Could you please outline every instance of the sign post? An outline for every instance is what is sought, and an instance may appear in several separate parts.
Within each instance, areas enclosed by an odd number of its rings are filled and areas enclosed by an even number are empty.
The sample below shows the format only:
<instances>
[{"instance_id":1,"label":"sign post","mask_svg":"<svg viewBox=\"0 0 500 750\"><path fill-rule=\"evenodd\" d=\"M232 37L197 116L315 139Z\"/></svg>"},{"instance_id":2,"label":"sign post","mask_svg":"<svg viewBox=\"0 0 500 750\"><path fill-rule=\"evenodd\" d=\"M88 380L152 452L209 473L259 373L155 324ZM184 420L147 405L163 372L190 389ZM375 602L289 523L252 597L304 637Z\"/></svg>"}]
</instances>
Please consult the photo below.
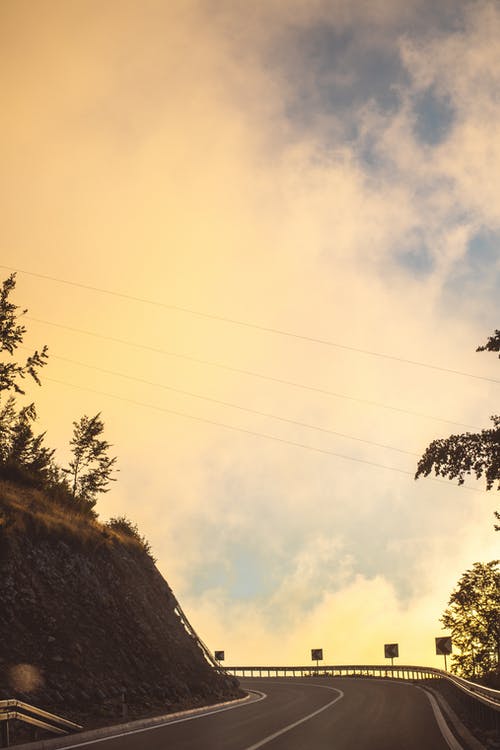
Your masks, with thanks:
<instances>
[{"instance_id":1,"label":"sign post","mask_svg":"<svg viewBox=\"0 0 500 750\"><path fill-rule=\"evenodd\" d=\"M447 661L446 656L452 653L452 641L451 636L446 636L442 637L435 637L436 655L444 655L445 671L447 671Z\"/></svg>"},{"instance_id":2,"label":"sign post","mask_svg":"<svg viewBox=\"0 0 500 750\"><path fill-rule=\"evenodd\" d=\"M222 651L218 650L220 651L215 651L214 654L215 659L217 662L221 662L224 661L225 657L225 653L222 649Z\"/></svg>"},{"instance_id":3,"label":"sign post","mask_svg":"<svg viewBox=\"0 0 500 750\"><path fill-rule=\"evenodd\" d=\"M316 665L317 671L319 668L319 660L323 660L323 649L311 649L311 660L316 661Z\"/></svg>"},{"instance_id":4,"label":"sign post","mask_svg":"<svg viewBox=\"0 0 500 750\"><path fill-rule=\"evenodd\" d=\"M394 658L399 657L399 647L398 643L392 643L390 644L384 644L384 650L385 658L391 658L391 667L393 664Z\"/></svg>"}]
</instances>

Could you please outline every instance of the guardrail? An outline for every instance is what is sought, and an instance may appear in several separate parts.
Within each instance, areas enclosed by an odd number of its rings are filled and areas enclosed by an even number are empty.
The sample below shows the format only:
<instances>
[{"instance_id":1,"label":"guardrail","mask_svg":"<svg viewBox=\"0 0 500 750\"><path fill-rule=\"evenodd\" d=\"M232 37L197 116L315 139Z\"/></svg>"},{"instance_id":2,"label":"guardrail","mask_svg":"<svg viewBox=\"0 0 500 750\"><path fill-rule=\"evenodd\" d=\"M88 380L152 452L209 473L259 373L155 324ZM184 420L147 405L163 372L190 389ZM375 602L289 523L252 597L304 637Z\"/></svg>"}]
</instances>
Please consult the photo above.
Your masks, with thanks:
<instances>
[{"instance_id":1,"label":"guardrail","mask_svg":"<svg viewBox=\"0 0 500 750\"><path fill-rule=\"evenodd\" d=\"M207 661L214 670L222 674L227 671L214 657L214 655L202 640L191 624L174 594L172 590L169 588L170 594L174 602L174 612L179 618L183 626L187 632L197 643Z\"/></svg>"},{"instance_id":2,"label":"guardrail","mask_svg":"<svg viewBox=\"0 0 500 750\"><path fill-rule=\"evenodd\" d=\"M437 668L409 665L394 666L382 665L328 665L322 666L298 665L293 666L239 666L225 667L226 671L236 676L265 677L292 676L317 676L350 677L355 676L402 679L412 681L434 679L445 679L453 683L468 693L472 693L475 697L484 699L489 704L500 705L500 690L496 690L459 677Z\"/></svg>"},{"instance_id":3,"label":"guardrail","mask_svg":"<svg viewBox=\"0 0 500 750\"><path fill-rule=\"evenodd\" d=\"M39 708L15 699L0 700L0 747L9 747L10 739L10 727L9 722L13 720L19 720L32 726L49 732L58 735L62 735L81 730L81 726L73 722Z\"/></svg>"},{"instance_id":4,"label":"guardrail","mask_svg":"<svg viewBox=\"0 0 500 750\"><path fill-rule=\"evenodd\" d=\"M437 687L442 684L437 681L444 680L450 688L447 697L458 711L468 717L471 729L500 734L500 691L459 677L437 668L408 665L395 666L381 665L358 665L296 666L246 666L226 667L226 671L236 676L247 677L344 677L367 677L408 681L414 683L425 682L434 681Z\"/></svg>"},{"instance_id":5,"label":"guardrail","mask_svg":"<svg viewBox=\"0 0 500 750\"><path fill-rule=\"evenodd\" d=\"M222 673L225 671L215 659L212 653L196 632L181 607L173 592L171 592L173 598L175 602L174 612L179 618L183 626L190 636L195 640L211 667L213 667L217 672Z\"/></svg>"}]
</instances>

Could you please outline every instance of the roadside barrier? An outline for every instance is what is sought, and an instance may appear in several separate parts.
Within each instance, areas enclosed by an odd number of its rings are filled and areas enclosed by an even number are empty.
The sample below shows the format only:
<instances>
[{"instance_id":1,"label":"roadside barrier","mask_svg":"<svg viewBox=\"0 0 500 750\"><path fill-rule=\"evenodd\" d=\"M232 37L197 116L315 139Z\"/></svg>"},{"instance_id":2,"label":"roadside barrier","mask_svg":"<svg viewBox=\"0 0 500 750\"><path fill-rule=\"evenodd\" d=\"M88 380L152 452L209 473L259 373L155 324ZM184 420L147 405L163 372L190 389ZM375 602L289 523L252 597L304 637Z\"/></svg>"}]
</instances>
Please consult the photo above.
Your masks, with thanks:
<instances>
[{"instance_id":1,"label":"roadside barrier","mask_svg":"<svg viewBox=\"0 0 500 750\"><path fill-rule=\"evenodd\" d=\"M17 720L26 723L36 728L58 735L63 735L73 732L79 731L83 728L75 723L39 708L15 699L0 700L0 747L9 747L10 741L10 721Z\"/></svg>"},{"instance_id":2,"label":"roadside barrier","mask_svg":"<svg viewBox=\"0 0 500 750\"><path fill-rule=\"evenodd\" d=\"M459 677L437 668L407 665L396 666L380 665L360 665L296 666L246 666L226 667L227 672L238 677L261 677L265 678L276 677L326 677L347 677L389 679L400 680L419 684L424 687L432 687L440 693L445 694L446 699L468 717L471 723L487 732L491 731L500 737L500 691Z\"/></svg>"}]
</instances>

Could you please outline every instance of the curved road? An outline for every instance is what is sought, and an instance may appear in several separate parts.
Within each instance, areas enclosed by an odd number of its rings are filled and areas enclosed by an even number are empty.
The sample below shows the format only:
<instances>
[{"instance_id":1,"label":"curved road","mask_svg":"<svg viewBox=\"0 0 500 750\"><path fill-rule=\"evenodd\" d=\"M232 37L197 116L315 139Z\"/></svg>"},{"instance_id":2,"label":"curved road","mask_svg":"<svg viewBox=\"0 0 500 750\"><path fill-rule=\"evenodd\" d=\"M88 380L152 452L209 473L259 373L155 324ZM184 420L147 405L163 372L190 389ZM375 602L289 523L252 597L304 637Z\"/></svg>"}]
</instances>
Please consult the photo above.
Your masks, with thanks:
<instances>
[{"instance_id":1,"label":"curved road","mask_svg":"<svg viewBox=\"0 0 500 750\"><path fill-rule=\"evenodd\" d=\"M242 687L267 694L266 698L230 709L175 721L165 725L124 735L85 741L84 735L67 740L67 748L85 747L89 750L219 750L299 750L410 750L450 750L450 746L441 732L428 697L424 692L408 684L377 680L347 679L278 679L242 679Z\"/></svg>"}]
</instances>

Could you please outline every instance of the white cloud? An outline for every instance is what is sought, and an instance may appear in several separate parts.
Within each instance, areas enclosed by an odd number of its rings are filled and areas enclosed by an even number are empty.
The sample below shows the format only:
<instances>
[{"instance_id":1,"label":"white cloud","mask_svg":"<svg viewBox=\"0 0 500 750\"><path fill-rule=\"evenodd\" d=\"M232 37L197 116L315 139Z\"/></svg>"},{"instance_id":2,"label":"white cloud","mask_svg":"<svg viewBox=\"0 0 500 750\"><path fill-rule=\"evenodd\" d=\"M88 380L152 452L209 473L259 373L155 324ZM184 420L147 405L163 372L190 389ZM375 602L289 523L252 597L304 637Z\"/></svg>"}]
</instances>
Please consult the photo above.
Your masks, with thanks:
<instances>
[{"instance_id":1,"label":"white cloud","mask_svg":"<svg viewBox=\"0 0 500 750\"><path fill-rule=\"evenodd\" d=\"M85 4L57 5L58 25L22 26L23 33L2 52L11 105L9 139L0 146L6 170L0 192L11 209L0 231L8 260L32 270L357 347L497 377L495 361L473 352L492 326L497 307L483 297L481 282L470 281L470 305L482 309L480 319L463 302L443 305L443 293L474 232L484 221L494 229L498 216L496 136L489 125L496 109L490 73L497 14L492 5L473 5L463 30L411 34L398 46L398 35L423 4L278 2L235 5L143 4L111 4L105 18L90 10L84 26L74 23ZM98 504L103 516L127 512L151 541L160 566L204 638L214 647L227 647L240 661L305 659L311 646L323 646L335 660L378 660L382 643L404 638L407 658L424 661L450 586L476 557L493 556L492 499L403 475L112 400L47 384L36 396L49 439L69 437L71 419L101 409L122 467L119 484ZM471 424L483 423L496 402L495 386L410 365L116 299L21 277L19 301L40 317L290 381ZM31 324L33 341L47 340L53 351L142 378L395 446L417 454L406 456L72 366L53 360L51 374L86 387L413 472L417 457L431 438L453 427L266 380ZM327 107L301 129L292 124L287 107L296 82L290 73L287 31L326 21L353 33L354 57L370 33L378 51L391 42L395 57L400 49L411 81L393 110L368 100L341 113ZM415 136L413 103L420 90L432 84L452 99L456 118L445 140L432 147ZM416 243L422 237L434 263L420 277L398 257ZM260 593L238 597L235 564L248 565L249 583L268 577ZM354 117L359 135L346 140L343 118ZM315 86L314 70L302 70L303 78ZM51 96L41 97L40 81L46 81ZM370 144L372 163L361 149ZM458 70L456 54L468 62Z\"/></svg>"}]
</instances>

